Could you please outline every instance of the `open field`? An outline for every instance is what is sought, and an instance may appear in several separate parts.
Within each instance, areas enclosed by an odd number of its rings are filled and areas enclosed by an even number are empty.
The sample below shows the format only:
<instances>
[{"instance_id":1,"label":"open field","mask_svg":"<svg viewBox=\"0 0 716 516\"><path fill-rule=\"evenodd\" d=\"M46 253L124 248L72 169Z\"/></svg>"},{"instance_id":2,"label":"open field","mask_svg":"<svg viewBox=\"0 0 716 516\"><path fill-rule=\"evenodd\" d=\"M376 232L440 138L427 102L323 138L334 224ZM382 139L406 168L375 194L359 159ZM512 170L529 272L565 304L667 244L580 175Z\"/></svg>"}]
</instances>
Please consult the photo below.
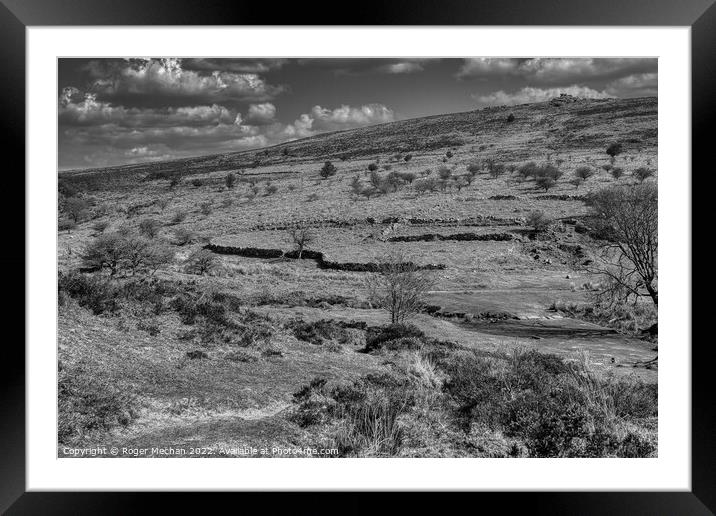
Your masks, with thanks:
<instances>
[{"instance_id":1,"label":"open field","mask_svg":"<svg viewBox=\"0 0 716 516\"><path fill-rule=\"evenodd\" d=\"M61 196L85 198L88 207L73 228L58 232L58 267L63 275L86 267L82 252L101 234L138 232L146 219L158 220L152 240L166 243L172 258L148 277L131 275L109 279L110 289L123 289L115 307L94 310L80 288L60 290L59 331L60 380L67 393L58 454L68 445L98 444L141 448L157 446L211 448L213 456L242 456L241 448L337 448L344 456L646 456L656 454L656 365L634 367L655 357L656 343L639 332L657 320L645 301L630 319L587 316L578 307L591 305L600 280L586 270L598 245L584 196L608 185L636 183L631 171L657 165L657 99L641 99L537 103L403 121L313 137L262 150L97 170L63 172L59 175ZM588 407L577 418L592 430L570 436L570 444L555 452L538 429L482 405L513 407L529 374L573 401L588 380L600 386L595 396L612 395L609 415ZM426 270L431 280L423 309L409 320L417 333L372 346L391 323L390 314L374 304L366 278L381 256L398 252ZM376 402L392 425L381 441L356 434L356 406L344 400L355 396ZM552 164L565 173L546 191L518 172L529 161ZM359 193L371 183L370 163L382 179L395 172L410 178L383 192ZM309 227L312 238L298 260L289 227ZM106 418L82 409L88 389L106 406ZM213 249L210 267L199 273L189 267L197 251ZM536 231L527 221L538 210L552 221L546 231ZM581 165L596 172L577 187L569 181ZM440 180L441 168L448 179L431 191L419 192L420 181ZM625 150L612 161L604 148L617 141ZM320 169L330 159L338 171L333 176L321 178ZM104 422L84 427L79 412ZM460 182L471 164L477 169L467 185ZM549 411L525 401L524 413ZM622 166L625 176L616 180L608 170ZM495 163L506 165L502 174L489 173ZM234 173L237 182L229 188L225 178ZM84 276L101 277L102 271L85 271ZM486 385L503 385L477 394Z\"/></svg>"}]
</instances>

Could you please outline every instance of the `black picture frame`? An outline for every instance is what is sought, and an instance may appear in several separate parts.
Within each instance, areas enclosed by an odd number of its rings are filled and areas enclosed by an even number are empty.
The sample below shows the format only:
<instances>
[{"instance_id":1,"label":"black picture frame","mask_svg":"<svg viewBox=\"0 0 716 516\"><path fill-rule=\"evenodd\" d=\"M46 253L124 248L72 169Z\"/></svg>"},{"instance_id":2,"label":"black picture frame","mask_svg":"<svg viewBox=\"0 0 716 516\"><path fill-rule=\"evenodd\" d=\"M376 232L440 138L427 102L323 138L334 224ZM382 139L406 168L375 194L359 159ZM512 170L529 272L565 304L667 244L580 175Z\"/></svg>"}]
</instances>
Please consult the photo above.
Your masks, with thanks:
<instances>
[{"instance_id":1,"label":"black picture frame","mask_svg":"<svg viewBox=\"0 0 716 516\"><path fill-rule=\"evenodd\" d=\"M24 202L24 176L18 172L25 169L25 30L27 26L140 25L336 25L337 20L349 21L351 25L416 25L691 26L692 43L692 167L710 173L712 167L707 167L708 137L716 105L716 7L713 0L626 0L610 3L587 0L416 1L402 0L388 3L366 0L351 6L321 0L309 3L295 2L281 5L223 0L0 0L0 98L6 186L19 204ZM481 493L479 503L492 502L503 508L526 510L540 514L713 514L716 510L716 440L712 439L714 412L708 343L691 338L697 344L692 347L692 488L691 492ZM18 340L6 335L3 350L4 371L1 376L0 429L2 448L0 456L0 510L9 514L125 514L152 510L150 502L161 502L160 510L169 511L172 504L190 510L194 504L205 512L210 508L205 496L191 500L183 493L142 494L132 493L71 493L25 492L25 354ZM24 226L18 224L18 216L25 208L8 201L2 203L6 222L4 233L9 250L0 257L4 270L32 273L26 266ZM290 513L332 511L363 513L376 509L375 502L353 493L337 507L329 499L305 493L293 495ZM19 274L6 272L13 297L6 291L11 311L6 313L6 321L19 321L24 313L24 282ZM275 504L282 499L274 494L242 494L241 505L257 502L271 513L286 513ZM423 494L415 493L401 505L401 512L429 506ZM451 503L476 503L464 500L465 494L451 494ZM225 495L211 500L226 504ZM694 222L704 219L691 212ZM665 345L688 345L668 341Z\"/></svg>"}]
</instances>

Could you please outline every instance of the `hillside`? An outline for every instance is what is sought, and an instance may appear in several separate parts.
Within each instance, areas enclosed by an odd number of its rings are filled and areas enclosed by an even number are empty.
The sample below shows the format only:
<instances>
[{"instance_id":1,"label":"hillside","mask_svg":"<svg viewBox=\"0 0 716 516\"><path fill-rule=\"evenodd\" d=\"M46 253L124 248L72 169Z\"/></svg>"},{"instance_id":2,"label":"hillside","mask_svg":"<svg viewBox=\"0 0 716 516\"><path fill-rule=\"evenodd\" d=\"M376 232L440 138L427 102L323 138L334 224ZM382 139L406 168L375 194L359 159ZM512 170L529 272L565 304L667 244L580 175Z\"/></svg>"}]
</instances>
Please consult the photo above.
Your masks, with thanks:
<instances>
[{"instance_id":1,"label":"hillside","mask_svg":"<svg viewBox=\"0 0 716 516\"><path fill-rule=\"evenodd\" d=\"M395 122L345 131L324 134L275 146L265 149L115 167L60 172L60 177L86 187L96 187L107 180L113 183L139 178L154 173L170 173L193 174L254 168L261 166L297 163L319 159L369 159L383 154L417 152L433 152L450 148L468 148L497 159L520 160L542 158L551 153L570 152L581 153L603 148L612 141L622 141L630 151L639 152L656 149L657 140L657 97L637 99L578 100L573 102L546 102L509 107L504 106ZM506 122L510 113L515 117L513 122Z\"/></svg>"}]
</instances>

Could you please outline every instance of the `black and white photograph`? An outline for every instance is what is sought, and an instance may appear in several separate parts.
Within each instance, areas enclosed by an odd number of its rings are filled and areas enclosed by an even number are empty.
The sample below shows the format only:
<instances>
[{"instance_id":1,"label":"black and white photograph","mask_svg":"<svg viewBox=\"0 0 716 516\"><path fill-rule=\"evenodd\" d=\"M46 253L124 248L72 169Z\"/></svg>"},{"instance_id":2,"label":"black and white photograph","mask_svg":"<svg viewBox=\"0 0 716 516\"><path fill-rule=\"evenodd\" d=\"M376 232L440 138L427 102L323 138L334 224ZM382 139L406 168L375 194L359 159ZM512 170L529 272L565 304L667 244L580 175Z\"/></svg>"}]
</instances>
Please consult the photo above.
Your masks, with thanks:
<instances>
[{"instance_id":1,"label":"black and white photograph","mask_svg":"<svg viewBox=\"0 0 716 516\"><path fill-rule=\"evenodd\" d=\"M658 59L650 57L248 58L131 57L57 59L57 457L63 460L89 458L659 458L658 407Z\"/></svg>"}]
</instances>

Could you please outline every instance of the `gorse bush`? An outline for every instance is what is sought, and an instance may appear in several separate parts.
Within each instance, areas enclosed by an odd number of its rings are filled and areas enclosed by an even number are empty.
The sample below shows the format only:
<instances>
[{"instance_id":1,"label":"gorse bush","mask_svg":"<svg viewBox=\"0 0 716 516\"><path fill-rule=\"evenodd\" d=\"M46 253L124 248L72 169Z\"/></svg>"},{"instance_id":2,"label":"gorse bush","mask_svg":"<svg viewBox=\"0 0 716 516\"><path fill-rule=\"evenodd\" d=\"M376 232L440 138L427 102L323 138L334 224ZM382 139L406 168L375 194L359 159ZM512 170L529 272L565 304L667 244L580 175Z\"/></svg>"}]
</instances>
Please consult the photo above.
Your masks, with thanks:
<instances>
[{"instance_id":1,"label":"gorse bush","mask_svg":"<svg viewBox=\"0 0 716 516\"><path fill-rule=\"evenodd\" d=\"M96 433L119 427L126 427L138 417L137 403L132 395L119 387L112 381L101 377L86 364L82 363L72 366L61 366L58 377L58 441L63 444L79 444Z\"/></svg>"},{"instance_id":2,"label":"gorse bush","mask_svg":"<svg viewBox=\"0 0 716 516\"><path fill-rule=\"evenodd\" d=\"M618 155L622 153L623 153L623 146L619 143L612 143L607 147L605 152L611 157L614 158Z\"/></svg>"},{"instance_id":3,"label":"gorse bush","mask_svg":"<svg viewBox=\"0 0 716 516\"><path fill-rule=\"evenodd\" d=\"M77 301L79 305L92 311L96 315L115 312L119 309L118 299L120 294L119 287L110 282L107 278L84 274L76 272L64 273L60 272L58 278L58 285L59 303L61 307L64 303L65 295Z\"/></svg>"},{"instance_id":4,"label":"gorse bush","mask_svg":"<svg viewBox=\"0 0 716 516\"><path fill-rule=\"evenodd\" d=\"M655 170L645 167L639 167L632 172L632 176L636 179L641 183L642 183L647 179L655 175Z\"/></svg>"},{"instance_id":5,"label":"gorse bush","mask_svg":"<svg viewBox=\"0 0 716 516\"><path fill-rule=\"evenodd\" d=\"M230 172L225 178L225 184L228 189L233 189L235 185L236 181L236 175L232 172Z\"/></svg>"},{"instance_id":6,"label":"gorse bush","mask_svg":"<svg viewBox=\"0 0 716 516\"><path fill-rule=\"evenodd\" d=\"M320 170L320 176L325 179L329 177L334 176L337 172L337 168L333 165L331 161L326 161L323 166Z\"/></svg>"},{"instance_id":7,"label":"gorse bush","mask_svg":"<svg viewBox=\"0 0 716 516\"><path fill-rule=\"evenodd\" d=\"M657 450L651 439L630 430L629 420L657 416L656 386L647 386L637 379L619 380L598 378L582 363L566 363L558 357L533 351L517 350L502 360L483 358L471 353L454 353L436 363L449 375L445 389L458 404L458 412L464 423L477 422L502 430L506 435L520 438L526 442L530 457L599 456L649 456Z\"/></svg>"},{"instance_id":8,"label":"gorse bush","mask_svg":"<svg viewBox=\"0 0 716 516\"><path fill-rule=\"evenodd\" d=\"M317 377L294 394L294 401L297 405L291 419L302 427L314 426L335 420L339 423L333 437L340 456L396 456L400 451L405 437L400 417L408 412L414 404L407 376L382 375L368 375L352 383L330 386L325 378Z\"/></svg>"}]
</instances>

